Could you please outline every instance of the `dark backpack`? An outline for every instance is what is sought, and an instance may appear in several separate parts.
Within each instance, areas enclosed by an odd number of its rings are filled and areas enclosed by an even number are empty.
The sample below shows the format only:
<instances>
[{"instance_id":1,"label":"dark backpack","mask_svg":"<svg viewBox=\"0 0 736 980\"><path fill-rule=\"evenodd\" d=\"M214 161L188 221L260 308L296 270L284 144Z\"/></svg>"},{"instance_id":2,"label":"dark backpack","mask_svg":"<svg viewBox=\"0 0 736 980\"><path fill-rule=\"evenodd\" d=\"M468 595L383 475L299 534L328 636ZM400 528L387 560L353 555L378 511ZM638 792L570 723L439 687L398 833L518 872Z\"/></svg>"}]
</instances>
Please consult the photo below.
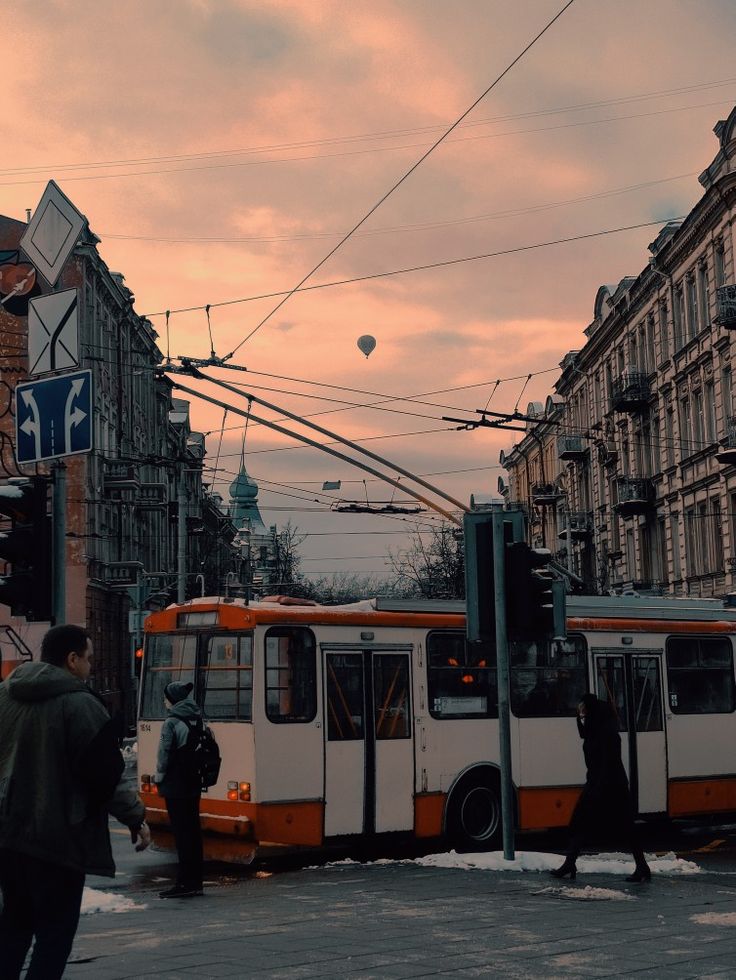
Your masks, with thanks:
<instances>
[{"instance_id":1,"label":"dark backpack","mask_svg":"<svg viewBox=\"0 0 736 980\"><path fill-rule=\"evenodd\" d=\"M218 744L210 728L201 718L193 723L186 721L187 726L192 734L189 744L195 769L199 776L202 789L207 789L215 785L219 777L221 765L221 756Z\"/></svg>"}]
</instances>

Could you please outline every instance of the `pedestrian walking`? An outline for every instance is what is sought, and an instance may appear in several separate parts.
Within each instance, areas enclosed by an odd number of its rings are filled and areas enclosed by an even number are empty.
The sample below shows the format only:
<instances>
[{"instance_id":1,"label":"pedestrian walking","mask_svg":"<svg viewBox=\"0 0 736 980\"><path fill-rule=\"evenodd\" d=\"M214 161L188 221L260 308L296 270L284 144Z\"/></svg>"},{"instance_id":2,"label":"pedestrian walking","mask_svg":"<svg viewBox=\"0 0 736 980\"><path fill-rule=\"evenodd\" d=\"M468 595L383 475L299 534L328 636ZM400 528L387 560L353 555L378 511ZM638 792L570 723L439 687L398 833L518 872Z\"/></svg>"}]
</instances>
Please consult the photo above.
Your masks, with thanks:
<instances>
[{"instance_id":1,"label":"pedestrian walking","mask_svg":"<svg viewBox=\"0 0 736 980\"><path fill-rule=\"evenodd\" d=\"M144 821L144 806L135 791L123 780L124 764L111 719L99 697L87 686L93 652L88 633L77 625L64 625L49 629L42 641L41 660L20 664L0 686L0 886L4 903L0 919L0 980L18 980L31 943L34 947L25 980L58 980L63 974L78 925L86 872L114 878L115 870L108 827L108 812L129 828L136 851L147 847L151 835Z\"/></svg>"},{"instance_id":2,"label":"pedestrian walking","mask_svg":"<svg viewBox=\"0 0 736 980\"><path fill-rule=\"evenodd\" d=\"M578 706L577 724L580 736L583 740L583 749L587 770L585 785L573 813L569 827L570 838L564 864L550 873L555 877L576 879L576 860L586 839L611 832L625 840L635 859L635 872L625 879L631 882L650 882L651 873L642 850L634 820L633 808L628 781L621 757L621 743L616 718L609 704L587 693Z\"/></svg>"},{"instance_id":3,"label":"pedestrian walking","mask_svg":"<svg viewBox=\"0 0 736 980\"><path fill-rule=\"evenodd\" d=\"M203 723L201 710L192 697L193 683L170 682L165 688L164 695L167 717L163 724L158 748L156 782L159 794L164 797L176 846L178 861L176 885L159 893L161 898L187 898L201 896L203 892L203 850L199 808L202 787L200 775L195 763L194 754Z\"/></svg>"}]
</instances>

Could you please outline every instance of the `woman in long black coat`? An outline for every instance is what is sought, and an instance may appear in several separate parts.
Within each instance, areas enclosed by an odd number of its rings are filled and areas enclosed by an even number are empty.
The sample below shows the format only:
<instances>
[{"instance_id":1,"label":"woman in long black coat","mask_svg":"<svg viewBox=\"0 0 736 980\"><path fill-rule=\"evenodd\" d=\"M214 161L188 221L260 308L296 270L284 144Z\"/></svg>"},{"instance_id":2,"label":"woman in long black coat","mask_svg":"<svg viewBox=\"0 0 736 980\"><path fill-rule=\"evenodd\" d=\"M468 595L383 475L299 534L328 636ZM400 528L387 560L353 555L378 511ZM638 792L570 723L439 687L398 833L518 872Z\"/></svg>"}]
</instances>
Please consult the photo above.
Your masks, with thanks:
<instances>
[{"instance_id":1,"label":"woman in long black coat","mask_svg":"<svg viewBox=\"0 0 736 980\"><path fill-rule=\"evenodd\" d=\"M574 810L569 827L570 837L566 859L561 867L550 872L554 877L574 879L576 874L576 860L586 839L613 832L625 840L633 855L636 865L634 874L628 877L627 881L641 882L650 881L651 873L640 844L634 820L633 808L628 781L621 757L621 742L615 716L609 705L592 694L586 694L579 704L577 722L581 738L587 770L585 786Z\"/></svg>"}]
</instances>

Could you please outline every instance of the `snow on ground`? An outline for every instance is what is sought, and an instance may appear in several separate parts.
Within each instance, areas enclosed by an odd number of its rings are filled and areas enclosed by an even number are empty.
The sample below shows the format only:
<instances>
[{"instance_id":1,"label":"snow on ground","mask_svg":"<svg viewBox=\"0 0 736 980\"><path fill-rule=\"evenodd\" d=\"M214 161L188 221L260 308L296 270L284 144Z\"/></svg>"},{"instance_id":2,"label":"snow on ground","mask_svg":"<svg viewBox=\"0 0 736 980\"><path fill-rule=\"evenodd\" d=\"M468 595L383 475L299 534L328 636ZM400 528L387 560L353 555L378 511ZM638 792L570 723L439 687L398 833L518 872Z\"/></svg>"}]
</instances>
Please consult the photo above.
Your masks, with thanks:
<instances>
[{"instance_id":1,"label":"snow on ground","mask_svg":"<svg viewBox=\"0 0 736 980\"><path fill-rule=\"evenodd\" d=\"M415 859L401 859L397 861L382 859L372 863L380 864L397 863L411 863L427 867L450 868L469 870L526 872L546 872L558 867L564 859L562 855L539 852L517 851L514 861L506 861L502 852L458 853L454 850L446 853L432 854ZM622 853L602 853L597 855L581 856L577 861L578 874L595 874L630 875L634 869L634 861L630 855ZM700 873L702 869L695 863L678 858L673 852L662 855L647 854L647 860L653 874L670 874L687 875ZM348 859L331 863L327 866L333 867L361 863Z\"/></svg>"},{"instance_id":2,"label":"snow on ground","mask_svg":"<svg viewBox=\"0 0 736 980\"><path fill-rule=\"evenodd\" d=\"M712 912L697 914L690 916L690 920L696 923L705 925L726 926L736 926L736 912L726 913L721 913Z\"/></svg>"},{"instance_id":3,"label":"snow on ground","mask_svg":"<svg viewBox=\"0 0 736 980\"><path fill-rule=\"evenodd\" d=\"M81 914L92 914L100 912L124 912L141 910L146 909L144 905L137 904L132 900L114 892L108 892L86 887L83 893Z\"/></svg>"},{"instance_id":4,"label":"snow on ground","mask_svg":"<svg viewBox=\"0 0 736 980\"><path fill-rule=\"evenodd\" d=\"M636 901L635 896L623 891L604 888L596 888L589 885L581 888L570 886L557 887L550 886L531 893L535 895L548 895L565 899L589 901Z\"/></svg>"},{"instance_id":5,"label":"snow on ground","mask_svg":"<svg viewBox=\"0 0 736 980\"><path fill-rule=\"evenodd\" d=\"M537 852L517 851L514 861L507 861L500 852L461 854L451 850L449 853L428 855L417 859L415 863L428 867L455 868L494 871L548 871L559 866L564 858L560 855ZM622 853L602 853L597 855L581 856L577 861L578 874L591 873L625 875L632 873L634 866L633 857ZM665 855L646 855L652 873L683 874L696 874L702 870L695 863L677 858L673 852Z\"/></svg>"}]
</instances>

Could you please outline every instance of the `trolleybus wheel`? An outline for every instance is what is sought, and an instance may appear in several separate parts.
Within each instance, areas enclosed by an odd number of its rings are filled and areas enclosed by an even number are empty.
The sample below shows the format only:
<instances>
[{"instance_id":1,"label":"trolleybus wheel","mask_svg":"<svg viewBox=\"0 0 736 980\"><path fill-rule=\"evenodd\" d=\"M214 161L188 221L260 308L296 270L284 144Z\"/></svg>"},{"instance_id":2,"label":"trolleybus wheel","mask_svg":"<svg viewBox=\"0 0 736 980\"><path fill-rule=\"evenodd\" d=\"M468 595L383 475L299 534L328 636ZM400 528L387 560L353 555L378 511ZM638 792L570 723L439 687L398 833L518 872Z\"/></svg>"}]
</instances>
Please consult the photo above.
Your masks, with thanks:
<instances>
[{"instance_id":1,"label":"trolleybus wheel","mask_svg":"<svg viewBox=\"0 0 736 980\"><path fill-rule=\"evenodd\" d=\"M467 851L482 851L493 850L499 846L501 835L501 813L500 790L496 782L487 777L483 778L476 777L467 781L463 781L452 793L447 823L448 833L451 842L456 849Z\"/></svg>"}]
</instances>

